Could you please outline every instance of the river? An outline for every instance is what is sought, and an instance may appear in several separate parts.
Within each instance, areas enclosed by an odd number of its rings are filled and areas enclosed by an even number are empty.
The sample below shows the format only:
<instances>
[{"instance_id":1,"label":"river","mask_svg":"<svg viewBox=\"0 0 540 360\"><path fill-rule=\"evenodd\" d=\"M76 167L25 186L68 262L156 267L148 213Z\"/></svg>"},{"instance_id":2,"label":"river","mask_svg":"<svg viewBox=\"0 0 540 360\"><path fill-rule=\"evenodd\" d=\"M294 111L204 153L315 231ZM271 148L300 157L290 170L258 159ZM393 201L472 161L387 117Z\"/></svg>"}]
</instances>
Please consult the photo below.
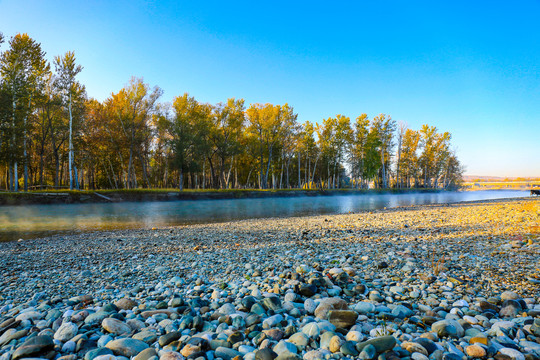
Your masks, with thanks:
<instances>
[{"instance_id":1,"label":"river","mask_svg":"<svg viewBox=\"0 0 540 360\"><path fill-rule=\"evenodd\" d=\"M337 195L333 196L244 199L210 200L189 200L162 202L135 202L111 203L0 206L0 242L28 239L59 234L134 228L147 228L256 218L283 217L324 214L335 214L423 204L453 203L467 201L522 197L530 195L528 191L510 190L488 190L484 191L425 193L389 194Z\"/></svg>"}]
</instances>

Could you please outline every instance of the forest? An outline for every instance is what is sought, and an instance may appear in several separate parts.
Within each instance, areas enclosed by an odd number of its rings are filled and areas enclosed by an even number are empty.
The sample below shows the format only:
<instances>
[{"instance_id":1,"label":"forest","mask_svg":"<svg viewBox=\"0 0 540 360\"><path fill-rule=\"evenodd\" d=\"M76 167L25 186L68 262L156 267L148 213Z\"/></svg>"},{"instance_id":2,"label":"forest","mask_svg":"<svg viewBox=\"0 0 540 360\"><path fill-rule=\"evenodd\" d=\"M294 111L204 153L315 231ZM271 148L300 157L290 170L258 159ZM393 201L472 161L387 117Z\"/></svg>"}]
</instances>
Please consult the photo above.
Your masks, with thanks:
<instances>
[{"instance_id":1,"label":"forest","mask_svg":"<svg viewBox=\"0 0 540 360\"><path fill-rule=\"evenodd\" d=\"M461 183L463 168L451 146L451 134L426 124L415 130L385 114L380 114L370 118L364 113L352 118L340 114L314 122L299 123L293 107L288 104L246 104L243 99L231 98L219 104L201 103L187 93L175 97L171 102L161 101L163 92L158 86L152 87L141 78L132 77L124 87L101 102L88 96L84 86L76 78L83 69L72 51L55 57L51 65L47 60L40 44L26 34L18 34L7 40L0 32L0 189L11 191L49 189L127 189L147 188L206 189L239 189L440 188L457 188Z\"/></svg>"}]
</instances>

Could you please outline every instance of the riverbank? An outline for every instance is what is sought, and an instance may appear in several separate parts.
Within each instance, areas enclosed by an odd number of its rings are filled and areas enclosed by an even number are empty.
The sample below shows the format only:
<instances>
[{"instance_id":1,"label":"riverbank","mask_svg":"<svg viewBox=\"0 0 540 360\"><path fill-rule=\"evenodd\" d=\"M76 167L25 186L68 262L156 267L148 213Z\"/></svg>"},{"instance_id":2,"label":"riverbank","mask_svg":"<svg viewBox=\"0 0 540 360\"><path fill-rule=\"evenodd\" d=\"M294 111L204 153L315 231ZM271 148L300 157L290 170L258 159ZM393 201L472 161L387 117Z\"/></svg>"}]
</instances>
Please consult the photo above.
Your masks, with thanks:
<instances>
[{"instance_id":1,"label":"riverbank","mask_svg":"<svg viewBox=\"0 0 540 360\"><path fill-rule=\"evenodd\" d=\"M112 190L90 191L42 191L20 192L0 192L0 205L58 204L87 203L130 202L168 201L187 200L209 200L232 199L259 198L298 197L305 196L324 196L347 195L380 194L423 193L434 193L444 191L440 189L374 189L364 190L350 189L316 190L285 189L279 190L188 190L180 191L172 189L160 190L134 189L136 190Z\"/></svg>"},{"instance_id":2,"label":"riverbank","mask_svg":"<svg viewBox=\"0 0 540 360\"><path fill-rule=\"evenodd\" d=\"M137 355L137 359L221 358L226 359L283 359L376 358L382 353L385 360L458 360L467 357L507 360L532 360L540 358L540 237L540 199L532 198L400 208L353 214L255 220L143 230L104 232L0 244L0 359L18 359L26 356L97 359L123 358Z\"/></svg>"}]
</instances>

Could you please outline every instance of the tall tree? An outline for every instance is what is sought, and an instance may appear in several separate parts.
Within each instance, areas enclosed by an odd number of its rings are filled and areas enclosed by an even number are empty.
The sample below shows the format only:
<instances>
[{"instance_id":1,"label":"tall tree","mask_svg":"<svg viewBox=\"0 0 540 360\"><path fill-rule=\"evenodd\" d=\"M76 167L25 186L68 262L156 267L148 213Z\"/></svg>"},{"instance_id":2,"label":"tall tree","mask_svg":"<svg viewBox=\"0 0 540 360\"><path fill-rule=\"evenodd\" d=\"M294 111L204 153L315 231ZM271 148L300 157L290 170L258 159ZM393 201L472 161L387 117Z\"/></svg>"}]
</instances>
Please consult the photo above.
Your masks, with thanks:
<instances>
[{"instance_id":1,"label":"tall tree","mask_svg":"<svg viewBox=\"0 0 540 360\"><path fill-rule=\"evenodd\" d=\"M457 189L461 185L464 171L465 170L463 166L459 161L455 153L456 152L451 151L443 167L444 175L443 187L449 189Z\"/></svg>"},{"instance_id":2,"label":"tall tree","mask_svg":"<svg viewBox=\"0 0 540 360\"><path fill-rule=\"evenodd\" d=\"M367 154L367 143L369 131L369 124L370 122L368 116L364 113L357 117L354 126L352 137L350 155L350 159L354 182L355 187L364 187L364 180L366 176L366 169L365 165Z\"/></svg>"},{"instance_id":3,"label":"tall tree","mask_svg":"<svg viewBox=\"0 0 540 360\"><path fill-rule=\"evenodd\" d=\"M299 153L298 157L299 165L299 181L298 185L300 189L302 186L300 171L301 165L301 156L303 153L304 161L304 183L307 188L310 189L314 180L317 165L320 154L314 134L315 134L315 127L312 122L306 121L303 125L299 137ZM313 170L312 167L312 162L313 164Z\"/></svg>"},{"instance_id":4,"label":"tall tree","mask_svg":"<svg viewBox=\"0 0 540 360\"><path fill-rule=\"evenodd\" d=\"M127 151L127 169L125 181L127 188L136 188L137 186L135 163L136 158L143 159L145 142L148 138L148 132L151 131L150 124L155 108L157 101L162 94L162 90L158 87L155 87L151 90L148 84L144 83L143 79L133 77L125 87L106 101L110 113L119 129L123 144L122 148ZM144 169L142 169L144 178Z\"/></svg>"},{"instance_id":5,"label":"tall tree","mask_svg":"<svg viewBox=\"0 0 540 360\"><path fill-rule=\"evenodd\" d=\"M212 115L213 125L210 134L210 140L214 148L219 161L219 181L221 189L229 187L229 181L232 168L232 159L226 176L226 169L227 161L240 153L241 138L243 134L245 118L244 111L244 99L237 100L233 98L229 98L226 104L221 103L214 107L213 116Z\"/></svg>"},{"instance_id":6,"label":"tall tree","mask_svg":"<svg viewBox=\"0 0 540 360\"><path fill-rule=\"evenodd\" d=\"M73 176L73 127L72 104L72 100L77 83L75 78L83 69L81 65L77 65L74 52L68 51L62 56L56 56L54 62L57 74L57 83L60 90L61 90L68 105L69 119L69 149L68 157L69 185L71 191L74 187Z\"/></svg>"},{"instance_id":7,"label":"tall tree","mask_svg":"<svg viewBox=\"0 0 540 360\"><path fill-rule=\"evenodd\" d=\"M391 117L384 114L379 115L374 117L372 125L378 134L379 140L379 148L381 164L380 182L383 188L387 188L391 161L391 151L394 145L393 140L393 135L396 126L395 122Z\"/></svg>"},{"instance_id":8,"label":"tall tree","mask_svg":"<svg viewBox=\"0 0 540 360\"><path fill-rule=\"evenodd\" d=\"M249 124L248 130L257 141L259 150L260 170L259 179L260 177L260 187L264 189L268 188L268 178L273 159L274 153L280 142L292 129L297 117L292 108L287 104L283 105L261 104L252 104L246 111Z\"/></svg>"},{"instance_id":9,"label":"tall tree","mask_svg":"<svg viewBox=\"0 0 540 360\"><path fill-rule=\"evenodd\" d=\"M396 185L397 189L402 187L401 171L402 170L400 166L401 164L401 158L402 150L403 138L407 129L407 125L403 122L400 121L398 125L397 140L397 145L398 149L397 149L396 172Z\"/></svg>"},{"instance_id":10,"label":"tall tree","mask_svg":"<svg viewBox=\"0 0 540 360\"><path fill-rule=\"evenodd\" d=\"M402 145L402 149L399 164L402 173L405 177L405 186L409 187L413 186L418 187L418 153L420 141L420 136L419 132L411 129L406 129L403 136ZM414 185L411 184L411 180L414 180Z\"/></svg>"},{"instance_id":11,"label":"tall tree","mask_svg":"<svg viewBox=\"0 0 540 360\"><path fill-rule=\"evenodd\" d=\"M45 54L41 49L41 45L26 34L18 34L10 39L10 48L3 53L0 62L0 74L3 79L4 85L11 97L12 107L10 134L10 142L9 161L11 170L11 189L18 192L18 162L22 159L24 166L24 190L28 189L28 158L27 149L28 119L32 109L32 99L39 90L43 78L49 70L49 66L44 58ZM22 137L22 146L19 140Z\"/></svg>"},{"instance_id":12,"label":"tall tree","mask_svg":"<svg viewBox=\"0 0 540 360\"><path fill-rule=\"evenodd\" d=\"M346 116L341 115L337 115L336 118L335 136L333 138L332 144L335 149L336 157L334 165L334 172L333 187L341 187L341 180L340 173L341 175L342 162L345 158L345 154L349 151L352 140L353 132L350 123L350 118Z\"/></svg>"},{"instance_id":13,"label":"tall tree","mask_svg":"<svg viewBox=\"0 0 540 360\"><path fill-rule=\"evenodd\" d=\"M205 104L201 104L194 98L185 93L183 96L179 96L174 99L173 104L174 115L171 124L171 140L174 157L173 163L175 168L177 168L179 173L179 189L183 190L185 173L199 170L202 162L204 161L204 149L207 145L205 135L208 131L210 122L211 107Z\"/></svg>"}]
</instances>

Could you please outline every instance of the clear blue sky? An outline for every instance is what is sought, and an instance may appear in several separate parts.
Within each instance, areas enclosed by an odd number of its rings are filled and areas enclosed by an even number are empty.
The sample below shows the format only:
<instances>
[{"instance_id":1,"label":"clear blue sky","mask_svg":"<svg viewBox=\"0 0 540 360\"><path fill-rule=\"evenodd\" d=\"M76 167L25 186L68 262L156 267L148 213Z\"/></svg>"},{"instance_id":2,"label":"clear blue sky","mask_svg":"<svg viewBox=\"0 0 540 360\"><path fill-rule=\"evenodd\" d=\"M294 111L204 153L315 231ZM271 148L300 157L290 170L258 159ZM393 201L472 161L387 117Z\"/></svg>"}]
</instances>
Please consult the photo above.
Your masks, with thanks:
<instances>
[{"instance_id":1,"label":"clear blue sky","mask_svg":"<svg viewBox=\"0 0 540 360\"><path fill-rule=\"evenodd\" d=\"M540 176L540 1L383 1L285 1L281 2L183 1L112 1L0 0L0 30L8 37L23 31L41 43L49 58L69 50L75 51L78 60L84 67L79 80L86 85L88 94L100 100L122 88L132 76L144 77L145 81L164 90L163 101L170 101L175 96L188 92L200 101L216 103L231 97L244 98L247 103L290 103L303 121L320 122L322 118L342 114L354 118L364 111L371 117L384 112L416 129L426 122L452 134L458 155L467 168L467 174L503 176Z\"/></svg>"}]
</instances>

